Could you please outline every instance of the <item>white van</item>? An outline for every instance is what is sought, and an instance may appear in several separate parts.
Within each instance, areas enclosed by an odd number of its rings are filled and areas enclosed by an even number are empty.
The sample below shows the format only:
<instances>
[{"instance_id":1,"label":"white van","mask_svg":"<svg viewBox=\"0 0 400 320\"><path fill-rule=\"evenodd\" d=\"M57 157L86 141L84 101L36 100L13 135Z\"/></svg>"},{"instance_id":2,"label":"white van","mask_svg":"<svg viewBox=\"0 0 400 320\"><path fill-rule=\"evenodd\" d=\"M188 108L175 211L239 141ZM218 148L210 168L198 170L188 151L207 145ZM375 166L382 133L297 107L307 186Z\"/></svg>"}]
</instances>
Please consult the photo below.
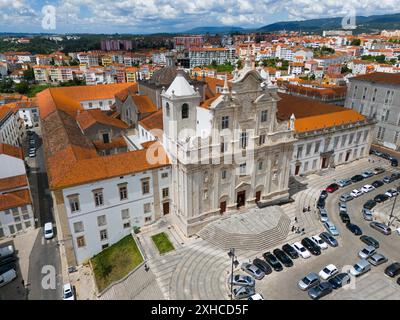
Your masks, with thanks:
<instances>
[{"instance_id":1,"label":"white van","mask_svg":"<svg viewBox=\"0 0 400 320\"><path fill-rule=\"evenodd\" d=\"M15 270L13 269L11 269L0 275L0 287L1 287L9 283L17 277L17 274Z\"/></svg>"},{"instance_id":2,"label":"white van","mask_svg":"<svg viewBox=\"0 0 400 320\"><path fill-rule=\"evenodd\" d=\"M49 222L44 225L44 235L45 239L49 239L53 238L54 235L53 230L53 226L51 222Z\"/></svg>"}]
</instances>

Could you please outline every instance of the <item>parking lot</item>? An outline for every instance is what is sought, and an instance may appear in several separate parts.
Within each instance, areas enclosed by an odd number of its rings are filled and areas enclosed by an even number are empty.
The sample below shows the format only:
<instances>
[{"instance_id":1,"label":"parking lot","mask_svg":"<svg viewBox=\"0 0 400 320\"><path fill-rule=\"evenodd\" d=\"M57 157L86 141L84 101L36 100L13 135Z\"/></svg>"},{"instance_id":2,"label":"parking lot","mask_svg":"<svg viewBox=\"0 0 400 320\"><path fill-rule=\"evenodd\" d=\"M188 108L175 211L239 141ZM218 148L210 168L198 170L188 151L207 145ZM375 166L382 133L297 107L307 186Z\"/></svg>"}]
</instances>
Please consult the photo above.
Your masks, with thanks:
<instances>
[{"instance_id":1,"label":"parking lot","mask_svg":"<svg viewBox=\"0 0 400 320\"><path fill-rule=\"evenodd\" d=\"M311 272L317 273L329 264L333 264L342 272L349 271L352 265L359 261L358 252L366 246L360 239L349 231L340 219L338 206L340 194L347 193L356 188L360 189L363 185L370 184L376 180L381 180L386 176L398 170L385 164L386 172L376 175L355 183L329 194L326 202L329 218L336 226L340 234L337 238L339 246L335 248L331 247L322 251L321 256L312 256L307 259L300 258L293 260L294 266L289 268L285 268L280 272L273 271L262 280L256 282L256 292L262 293L265 299L309 299L307 292L299 289L297 285L299 280ZM321 299L333 299L337 300L348 299L400 299L400 286L396 284L397 276L393 279L384 274L385 268L394 261L400 261L400 236L395 232L387 236L369 227L370 222L363 219L361 212L364 203L379 194L384 193L390 188L394 188L400 185L400 180L395 180L348 202L348 213L352 222L360 227L365 235L373 236L380 243L380 247L377 251L388 258L388 262L376 267L372 266L371 271L354 279L349 286L336 290ZM394 198L376 206L376 210L388 217ZM377 221L387 222L379 216ZM325 181L327 185L336 181ZM351 177L338 177L337 181L343 178L352 178Z\"/></svg>"}]
</instances>

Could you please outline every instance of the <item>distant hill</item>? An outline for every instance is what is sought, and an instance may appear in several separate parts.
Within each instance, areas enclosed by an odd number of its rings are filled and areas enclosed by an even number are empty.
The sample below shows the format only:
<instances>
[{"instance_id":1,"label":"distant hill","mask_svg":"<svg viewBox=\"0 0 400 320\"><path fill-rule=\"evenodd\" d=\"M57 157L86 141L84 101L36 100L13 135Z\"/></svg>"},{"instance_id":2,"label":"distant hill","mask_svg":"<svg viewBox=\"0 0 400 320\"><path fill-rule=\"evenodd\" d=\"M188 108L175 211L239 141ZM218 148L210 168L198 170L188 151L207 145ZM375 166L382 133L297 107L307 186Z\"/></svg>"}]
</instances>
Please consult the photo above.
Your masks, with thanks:
<instances>
[{"instance_id":1,"label":"distant hill","mask_svg":"<svg viewBox=\"0 0 400 320\"><path fill-rule=\"evenodd\" d=\"M337 17L333 18L329 18L313 19L301 21L297 21L279 22L264 26L256 30L259 32L270 32L286 30L287 31L299 31L299 30L311 32L322 32L322 30L337 29L342 29L342 17ZM377 15L367 17L365 16L356 16L356 22L357 28L353 33L359 33L369 31L380 31L386 29L400 29L400 12L395 14Z\"/></svg>"},{"instance_id":2,"label":"distant hill","mask_svg":"<svg viewBox=\"0 0 400 320\"><path fill-rule=\"evenodd\" d=\"M197 27L181 33L186 34L204 34L208 33L213 34L222 34L236 32L243 32L247 30L241 27L229 26L222 26L220 27Z\"/></svg>"}]
</instances>

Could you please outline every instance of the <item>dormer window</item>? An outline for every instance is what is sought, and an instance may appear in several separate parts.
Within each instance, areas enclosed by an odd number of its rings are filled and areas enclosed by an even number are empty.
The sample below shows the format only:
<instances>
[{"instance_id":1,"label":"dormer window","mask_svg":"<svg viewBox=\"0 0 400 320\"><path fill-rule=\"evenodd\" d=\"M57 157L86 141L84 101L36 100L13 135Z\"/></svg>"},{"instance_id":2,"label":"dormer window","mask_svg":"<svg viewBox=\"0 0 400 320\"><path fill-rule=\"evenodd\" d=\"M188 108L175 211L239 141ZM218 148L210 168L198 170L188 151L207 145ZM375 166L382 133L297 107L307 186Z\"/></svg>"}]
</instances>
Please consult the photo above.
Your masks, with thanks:
<instances>
[{"instance_id":1,"label":"dormer window","mask_svg":"<svg viewBox=\"0 0 400 320\"><path fill-rule=\"evenodd\" d=\"M182 119L186 119L189 118L189 108L188 103L187 105L186 103L182 105Z\"/></svg>"},{"instance_id":2,"label":"dormer window","mask_svg":"<svg viewBox=\"0 0 400 320\"><path fill-rule=\"evenodd\" d=\"M110 142L109 135L108 133L103 133L102 135L103 139L103 143L109 143Z\"/></svg>"},{"instance_id":3,"label":"dormer window","mask_svg":"<svg viewBox=\"0 0 400 320\"><path fill-rule=\"evenodd\" d=\"M170 108L169 103L166 103L166 116L169 117L170 115Z\"/></svg>"}]
</instances>

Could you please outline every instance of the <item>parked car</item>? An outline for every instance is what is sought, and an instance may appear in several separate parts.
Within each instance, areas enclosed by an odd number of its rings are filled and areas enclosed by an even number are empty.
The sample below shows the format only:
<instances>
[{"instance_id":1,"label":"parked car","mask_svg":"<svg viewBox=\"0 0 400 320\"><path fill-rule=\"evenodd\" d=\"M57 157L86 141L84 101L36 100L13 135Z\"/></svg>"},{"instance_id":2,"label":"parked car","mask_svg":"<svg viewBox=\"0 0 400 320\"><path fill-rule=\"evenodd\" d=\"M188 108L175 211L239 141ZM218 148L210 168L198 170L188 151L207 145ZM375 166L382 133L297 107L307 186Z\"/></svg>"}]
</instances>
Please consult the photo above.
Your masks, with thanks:
<instances>
[{"instance_id":1,"label":"parked car","mask_svg":"<svg viewBox=\"0 0 400 320\"><path fill-rule=\"evenodd\" d=\"M353 198L356 198L362 195L363 193L361 190L355 189L351 191L350 194Z\"/></svg>"},{"instance_id":2,"label":"parked car","mask_svg":"<svg viewBox=\"0 0 400 320\"><path fill-rule=\"evenodd\" d=\"M327 222L323 222L325 223L323 224L326 229L330 234L334 236L338 236L339 235L339 231L338 233L336 226L330 221L325 221Z\"/></svg>"},{"instance_id":3,"label":"parked car","mask_svg":"<svg viewBox=\"0 0 400 320\"><path fill-rule=\"evenodd\" d=\"M347 223L350 222L350 216L345 212L341 211L339 214L340 217L343 223Z\"/></svg>"},{"instance_id":4,"label":"parked car","mask_svg":"<svg viewBox=\"0 0 400 320\"><path fill-rule=\"evenodd\" d=\"M342 287L350 283L351 279L349 274L344 272L345 273L340 273L335 275L335 276L328 280L328 281L331 285L333 289L337 289Z\"/></svg>"},{"instance_id":5,"label":"parked car","mask_svg":"<svg viewBox=\"0 0 400 320\"><path fill-rule=\"evenodd\" d=\"M390 183L394 181L392 177L390 176L386 176L383 178L383 182L386 183Z\"/></svg>"},{"instance_id":6,"label":"parked car","mask_svg":"<svg viewBox=\"0 0 400 320\"><path fill-rule=\"evenodd\" d=\"M0 274L0 287L4 286L12 281L17 278L17 272L13 269L12 269Z\"/></svg>"},{"instance_id":7,"label":"parked car","mask_svg":"<svg viewBox=\"0 0 400 320\"><path fill-rule=\"evenodd\" d=\"M398 165L398 160L396 159L392 159L391 162L391 166L393 167L397 167Z\"/></svg>"},{"instance_id":8,"label":"parked car","mask_svg":"<svg viewBox=\"0 0 400 320\"><path fill-rule=\"evenodd\" d=\"M5 258L0 258L0 266L8 264L14 262L18 259L16 256L12 255L11 256L3 257Z\"/></svg>"},{"instance_id":9,"label":"parked car","mask_svg":"<svg viewBox=\"0 0 400 320\"><path fill-rule=\"evenodd\" d=\"M371 257L368 258L368 262L374 266L377 266L387 262L389 260L383 255L378 253L374 253Z\"/></svg>"},{"instance_id":10,"label":"parked car","mask_svg":"<svg viewBox=\"0 0 400 320\"><path fill-rule=\"evenodd\" d=\"M325 199L321 198L319 198L317 204L317 208L322 209L320 208L325 208Z\"/></svg>"},{"instance_id":11,"label":"parked car","mask_svg":"<svg viewBox=\"0 0 400 320\"><path fill-rule=\"evenodd\" d=\"M400 275L400 264L399 262L395 262L391 264L384 270L385 274L392 278L397 276Z\"/></svg>"},{"instance_id":12,"label":"parked car","mask_svg":"<svg viewBox=\"0 0 400 320\"><path fill-rule=\"evenodd\" d=\"M351 180L353 183L358 182L363 180L365 178L361 175L354 175L351 179Z\"/></svg>"},{"instance_id":13,"label":"parked car","mask_svg":"<svg viewBox=\"0 0 400 320\"><path fill-rule=\"evenodd\" d=\"M386 195L390 198L391 198L398 195L398 191L396 189L392 188L388 190L387 190L385 194Z\"/></svg>"},{"instance_id":14,"label":"parked car","mask_svg":"<svg viewBox=\"0 0 400 320\"><path fill-rule=\"evenodd\" d=\"M360 227L350 222L347 222L346 224L346 228L355 235L357 236L362 235L362 231Z\"/></svg>"},{"instance_id":15,"label":"parked car","mask_svg":"<svg viewBox=\"0 0 400 320\"><path fill-rule=\"evenodd\" d=\"M374 175L374 172L373 172L369 170L368 171L364 171L363 173L360 174L365 178L368 178Z\"/></svg>"},{"instance_id":16,"label":"parked car","mask_svg":"<svg viewBox=\"0 0 400 320\"><path fill-rule=\"evenodd\" d=\"M44 235L45 239L49 239L53 238L54 235L53 230L53 226L51 222L47 222L46 224L45 222L44 229Z\"/></svg>"},{"instance_id":17,"label":"parked car","mask_svg":"<svg viewBox=\"0 0 400 320\"><path fill-rule=\"evenodd\" d=\"M341 180L340 180L336 183L341 187L345 187L351 184L352 183L351 179L343 179Z\"/></svg>"},{"instance_id":18,"label":"parked car","mask_svg":"<svg viewBox=\"0 0 400 320\"><path fill-rule=\"evenodd\" d=\"M331 284L328 282L323 282L318 285L312 288L308 291L308 295L313 299L319 299L329 294L333 291Z\"/></svg>"},{"instance_id":19,"label":"parked car","mask_svg":"<svg viewBox=\"0 0 400 320\"><path fill-rule=\"evenodd\" d=\"M319 276L324 280L328 280L329 279L335 275L340 271L338 269L335 265L331 264L330 264L325 267L319 272Z\"/></svg>"},{"instance_id":20,"label":"parked car","mask_svg":"<svg viewBox=\"0 0 400 320\"><path fill-rule=\"evenodd\" d=\"M302 291L307 290L319 284L320 282L320 280L317 274L313 272L310 273L298 282L298 286Z\"/></svg>"},{"instance_id":21,"label":"parked car","mask_svg":"<svg viewBox=\"0 0 400 320\"><path fill-rule=\"evenodd\" d=\"M282 265L274 255L270 252L267 252L263 254L263 256L266 261L274 270L278 272L283 270L283 266Z\"/></svg>"},{"instance_id":22,"label":"parked car","mask_svg":"<svg viewBox=\"0 0 400 320\"><path fill-rule=\"evenodd\" d=\"M253 264L263 272L267 275L271 273L272 273L272 269L269 264L261 259L257 258L256 257L253 261Z\"/></svg>"},{"instance_id":23,"label":"parked car","mask_svg":"<svg viewBox=\"0 0 400 320\"><path fill-rule=\"evenodd\" d=\"M344 202L340 202L338 203L339 211L343 211L347 212L347 204Z\"/></svg>"},{"instance_id":24,"label":"parked car","mask_svg":"<svg viewBox=\"0 0 400 320\"><path fill-rule=\"evenodd\" d=\"M353 196L349 194L345 194L341 195L339 199L341 202L345 202L353 200Z\"/></svg>"},{"instance_id":25,"label":"parked car","mask_svg":"<svg viewBox=\"0 0 400 320\"><path fill-rule=\"evenodd\" d=\"M360 237L360 239L361 241L369 246L372 246L377 249L379 248L379 242L371 236L364 235Z\"/></svg>"},{"instance_id":26,"label":"parked car","mask_svg":"<svg viewBox=\"0 0 400 320\"><path fill-rule=\"evenodd\" d=\"M370 223L370 226L374 229L386 235L390 235L391 233L391 228L382 223L373 221L373 222Z\"/></svg>"},{"instance_id":27,"label":"parked car","mask_svg":"<svg viewBox=\"0 0 400 320\"><path fill-rule=\"evenodd\" d=\"M332 193L339 189L339 185L335 183L333 183L329 185L325 190L330 193Z\"/></svg>"},{"instance_id":28,"label":"parked car","mask_svg":"<svg viewBox=\"0 0 400 320\"><path fill-rule=\"evenodd\" d=\"M253 295L248 298L248 300L264 300L264 297L261 295L263 294L257 293Z\"/></svg>"},{"instance_id":29,"label":"parked car","mask_svg":"<svg viewBox=\"0 0 400 320\"><path fill-rule=\"evenodd\" d=\"M377 194L379 195L375 196L373 200L378 203L381 203L389 199L389 196L385 194Z\"/></svg>"},{"instance_id":30,"label":"parked car","mask_svg":"<svg viewBox=\"0 0 400 320\"><path fill-rule=\"evenodd\" d=\"M0 258L6 258L6 257L14 255L14 249L13 245L6 245L8 246L1 247L0 250Z\"/></svg>"},{"instance_id":31,"label":"parked car","mask_svg":"<svg viewBox=\"0 0 400 320\"><path fill-rule=\"evenodd\" d=\"M310 252L299 242L297 242L292 245L293 247L298 253L302 258L306 259L310 257L311 256Z\"/></svg>"},{"instance_id":32,"label":"parked car","mask_svg":"<svg viewBox=\"0 0 400 320\"><path fill-rule=\"evenodd\" d=\"M247 298L254 295L255 294L255 290L254 287L245 286L241 286L233 289L233 298L236 299L242 299Z\"/></svg>"},{"instance_id":33,"label":"parked car","mask_svg":"<svg viewBox=\"0 0 400 320\"><path fill-rule=\"evenodd\" d=\"M286 267L292 267L293 265L293 261L288 257L284 251L278 248L274 250L273 249L273 253L278 260Z\"/></svg>"},{"instance_id":34,"label":"parked car","mask_svg":"<svg viewBox=\"0 0 400 320\"><path fill-rule=\"evenodd\" d=\"M306 237L307 238L302 239L301 244L309 251L314 255L319 255L321 254L321 250L319 246L314 243L311 239Z\"/></svg>"},{"instance_id":35,"label":"parked car","mask_svg":"<svg viewBox=\"0 0 400 320\"><path fill-rule=\"evenodd\" d=\"M328 196L328 192L326 190L322 190L319 198L322 199L326 199Z\"/></svg>"},{"instance_id":36,"label":"parked car","mask_svg":"<svg viewBox=\"0 0 400 320\"><path fill-rule=\"evenodd\" d=\"M362 208L362 215L364 219L368 221L372 221L373 219L373 215L372 211L368 210L370 209Z\"/></svg>"},{"instance_id":37,"label":"parked car","mask_svg":"<svg viewBox=\"0 0 400 320\"><path fill-rule=\"evenodd\" d=\"M233 285L242 286L255 286L255 279L247 275L237 274L233 276L234 277L230 276L228 278L228 283Z\"/></svg>"},{"instance_id":38,"label":"parked car","mask_svg":"<svg viewBox=\"0 0 400 320\"><path fill-rule=\"evenodd\" d=\"M393 180L397 180L400 179L400 173L396 172L394 172L391 176L391 177Z\"/></svg>"},{"instance_id":39,"label":"parked car","mask_svg":"<svg viewBox=\"0 0 400 320\"><path fill-rule=\"evenodd\" d=\"M373 172L374 172L375 175L377 175L385 172L385 169L380 167L376 167L378 168L375 168Z\"/></svg>"},{"instance_id":40,"label":"parked car","mask_svg":"<svg viewBox=\"0 0 400 320\"><path fill-rule=\"evenodd\" d=\"M332 247L336 247L338 246L338 242L332 235L327 232L323 232L318 236L320 236L322 240L323 240Z\"/></svg>"},{"instance_id":41,"label":"parked car","mask_svg":"<svg viewBox=\"0 0 400 320\"><path fill-rule=\"evenodd\" d=\"M375 207L377 203L374 200L370 199L372 200L368 200L365 204L364 202L363 208L369 209L370 210Z\"/></svg>"},{"instance_id":42,"label":"parked car","mask_svg":"<svg viewBox=\"0 0 400 320\"><path fill-rule=\"evenodd\" d=\"M310 238L315 244L319 246L321 250L326 250L328 247L327 243L323 240L317 235L315 235Z\"/></svg>"},{"instance_id":43,"label":"parked car","mask_svg":"<svg viewBox=\"0 0 400 320\"><path fill-rule=\"evenodd\" d=\"M319 210L320 218L321 222L325 222L325 221L329 220L329 217L326 209L324 208L320 208Z\"/></svg>"},{"instance_id":44,"label":"parked car","mask_svg":"<svg viewBox=\"0 0 400 320\"><path fill-rule=\"evenodd\" d=\"M376 252L376 248L372 246L367 246L359 251L358 256L362 259L366 259L375 254Z\"/></svg>"},{"instance_id":45,"label":"parked car","mask_svg":"<svg viewBox=\"0 0 400 320\"><path fill-rule=\"evenodd\" d=\"M265 273L263 272L257 267L253 264L249 263L243 263L241 267L242 270L250 275L254 278L258 280L264 279Z\"/></svg>"},{"instance_id":46,"label":"parked car","mask_svg":"<svg viewBox=\"0 0 400 320\"><path fill-rule=\"evenodd\" d=\"M352 275L357 277L371 270L371 266L367 260L363 259L361 259L351 268L350 272Z\"/></svg>"},{"instance_id":47,"label":"parked car","mask_svg":"<svg viewBox=\"0 0 400 320\"><path fill-rule=\"evenodd\" d=\"M66 283L68 284L64 284L63 289L63 300L75 300L75 294L73 288L70 283Z\"/></svg>"},{"instance_id":48,"label":"parked car","mask_svg":"<svg viewBox=\"0 0 400 320\"><path fill-rule=\"evenodd\" d=\"M36 157L36 151L34 150L30 150L28 154L29 157L31 158Z\"/></svg>"},{"instance_id":49,"label":"parked car","mask_svg":"<svg viewBox=\"0 0 400 320\"><path fill-rule=\"evenodd\" d=\"M383 185L385 184L380 180L377 180L373 182L372 185L373 187L378 188L382 186Z\"/></svg>"},{"instance_id":50,"label":"parked car","mask_svg":"<svg viewBox=\"0 0 400 320\"><path fill-rule=\"evenodd\" d=\"M1 266L0 267L0 274L2 274L8 271L13 269L16 270L17 270L17 267L15 263L14 262L10 262Z\"/></svg>"},{"instance_id":51,"label":"parked car","mask_svg":"<svg viewBox=\"0 0 400 320\"><path fill-rule=\"evenodd\" d=\"M371 192L372 191L376 189L371 185L367 184L368 185L364 185L361 189L362 192L365 193Z\"/></svg>"},{"instance_id":52,"label":"parked car","mask_svg":"<svg viewBox=\"0 0 400 320\"><path fill-rule=\"evenodd\" d=\"M289 244L285 244L284 246L283 244L282 250L292 259L297 259L299 256L298 252Z\"/></svg>"}]
</instances>

